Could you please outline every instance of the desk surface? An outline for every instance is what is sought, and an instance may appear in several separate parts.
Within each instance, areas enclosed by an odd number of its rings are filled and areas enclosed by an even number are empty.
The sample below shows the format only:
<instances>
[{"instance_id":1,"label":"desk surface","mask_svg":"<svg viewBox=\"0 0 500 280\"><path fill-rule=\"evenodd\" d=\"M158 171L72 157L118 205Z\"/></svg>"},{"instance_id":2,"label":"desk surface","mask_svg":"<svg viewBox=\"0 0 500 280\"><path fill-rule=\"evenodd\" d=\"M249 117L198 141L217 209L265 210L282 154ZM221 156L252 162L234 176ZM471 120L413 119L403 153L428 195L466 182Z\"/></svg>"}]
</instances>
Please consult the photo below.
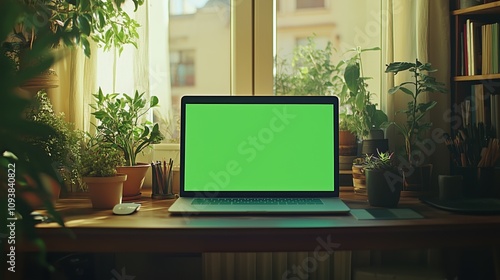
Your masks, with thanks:
<instances>
[{"instance_id":1,"label":"desk surface","mask_svg":"<svg viewBox=\"0 0 500 280\"><path fill-rule=\"evenodd\" d=\"M174 200L153 200L145 195L139 202L142 206L140 211L132 215L124 216L113 215L111 210L96 210L91 208L90 200L84 197L60 199L55 207L64 216L66 225L75 235L77 239L72 239L66 231L60 229L54 224L42 224L38 226L40 235L45 240L48 251L114 252L127 251L158 252L257 252L280 251L313 251L318 248L324 250L335 247L336 250L391 249L459 247L488 247L500 245L500 215L486 216L465 215L443 211L421 203L415 198L402 197L398 208L411 208L425 217L424 219L404 220L358 220L350 215L302 216L171 216L167 210ZM369 208L366 198L344 190L340 197L352 208Z\"/></svg>"}]
</instances>

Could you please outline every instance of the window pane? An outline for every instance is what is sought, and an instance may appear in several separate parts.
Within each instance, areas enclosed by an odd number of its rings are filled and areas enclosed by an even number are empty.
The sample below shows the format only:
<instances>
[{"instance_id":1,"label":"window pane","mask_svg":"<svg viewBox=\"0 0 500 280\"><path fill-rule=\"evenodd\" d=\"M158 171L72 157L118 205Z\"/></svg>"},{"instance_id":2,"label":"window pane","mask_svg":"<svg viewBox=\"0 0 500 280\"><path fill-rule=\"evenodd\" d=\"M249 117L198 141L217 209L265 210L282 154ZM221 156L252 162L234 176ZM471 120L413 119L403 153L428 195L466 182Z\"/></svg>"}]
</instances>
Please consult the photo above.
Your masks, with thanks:
<instances>
[{"instance_id":1,"label":"window pane","mask_svg":"<svg viewBox=\"0 0 500 280\"><path fill-rule=\"evenodd\" d=\"M169 98L172 110L170 130L174 129L174 132L170 131L174 138L178 136L178 121L180 117L180 98L184 95L230 95L230 58L231 54L230 47L230 0L170 0L169 7L169 21L167 55L170 59L170 81Z\"/></svg>"},{"instance_id":2,"label":"window pane","mask_svg":"<svg viewBox=\"0 0 500 280\"><path fill-rule=\"evenodd\" d=\"M174 51L170 52L170 63L171 79L171 83L172 87L193 86L195 85L194 68L195 70L194 59L194 50L185 50L183 51Z\"/></svg>"},{"instance_id":3,"label":"window pane","mask_svg":"<svg viewBox=\"0 0 500 280\"><path fill-rule=\"evenodd\" d=\"M349 58L353 53L347 51L357 47L366 48L381 47L381 1L365 0L350 1L336 0L308 1L296 0L296 10L293 1L283 0L275 0L281 9L276 12L275 63L275 94L291 94L316 95L335 94L335 89L324 87L328 80L325 73L329 69L311 67L319 57L305 55L306 51L320 50L312 53L325 57L329 56L331 63L335 66L340 60ZM381 62L381 51L362 52L363 76L373 78L367 81L368 88L372 93L373 103L379 103L380 81L383 70ZM313 7L324 7L321 9L299 10ZM290 77L298 78L292 81L285 79ZM299 46L304 52L299 52ZM339 75L339 73L332 73L332 75Z\"/></svg>"}]
</instances>

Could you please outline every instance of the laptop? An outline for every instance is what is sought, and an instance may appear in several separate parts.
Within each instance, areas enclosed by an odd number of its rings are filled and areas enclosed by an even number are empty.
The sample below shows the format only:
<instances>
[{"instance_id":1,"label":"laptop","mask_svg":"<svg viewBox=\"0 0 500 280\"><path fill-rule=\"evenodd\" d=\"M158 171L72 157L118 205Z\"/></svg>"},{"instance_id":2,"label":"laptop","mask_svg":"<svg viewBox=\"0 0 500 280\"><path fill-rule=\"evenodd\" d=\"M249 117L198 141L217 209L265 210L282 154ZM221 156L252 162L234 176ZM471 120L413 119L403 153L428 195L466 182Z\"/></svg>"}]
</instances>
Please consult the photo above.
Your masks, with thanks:
<instances>
[{"instance_id":1,"label":"laptop","mask_svg":"<svg viewBox=\"0 0 500 280\"><path fill-rule=\"evenodd\" d=\"M350 209L339 197L338 138L338 99L333 96L184 96L181 101L180 174L180 196L169 209L169 213L180 214L186 213L211 214L261 214L266 213L285 214L299 213L308 214L347 213Z\"/></svg>"}]
</instances>

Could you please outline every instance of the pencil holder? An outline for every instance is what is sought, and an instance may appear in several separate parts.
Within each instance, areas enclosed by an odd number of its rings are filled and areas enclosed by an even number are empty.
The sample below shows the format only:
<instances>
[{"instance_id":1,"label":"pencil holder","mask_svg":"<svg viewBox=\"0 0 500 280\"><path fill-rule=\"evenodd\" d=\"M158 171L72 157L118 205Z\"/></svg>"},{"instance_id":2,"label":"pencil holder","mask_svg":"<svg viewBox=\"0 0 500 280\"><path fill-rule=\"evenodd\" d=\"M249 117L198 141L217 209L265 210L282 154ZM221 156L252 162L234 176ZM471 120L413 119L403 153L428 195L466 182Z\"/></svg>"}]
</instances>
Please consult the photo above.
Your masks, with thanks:
<instances>
[{"instance_id":1,"label":"pencil holder","mask_svg":"<svg viewBox=\"0 0 500 280\"><path fill-rule=\"evenodd\" d=\"M173 162L171 159L168 163L164 161L163 163L159 161L151 163L152 171L152 193L151 197L155 199L172 199L176 197L172 191L173 172L172 170Z\"/></svg>"}]
</instances>

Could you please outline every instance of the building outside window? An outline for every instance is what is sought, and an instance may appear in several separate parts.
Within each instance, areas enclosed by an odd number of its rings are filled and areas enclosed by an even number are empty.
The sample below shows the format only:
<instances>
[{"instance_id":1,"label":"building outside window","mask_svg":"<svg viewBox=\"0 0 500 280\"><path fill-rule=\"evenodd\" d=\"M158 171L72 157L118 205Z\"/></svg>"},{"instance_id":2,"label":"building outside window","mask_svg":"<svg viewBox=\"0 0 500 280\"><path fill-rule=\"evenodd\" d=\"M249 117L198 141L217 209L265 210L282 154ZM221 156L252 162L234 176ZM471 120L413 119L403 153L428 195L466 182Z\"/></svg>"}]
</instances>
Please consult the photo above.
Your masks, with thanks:
<instances>
[{"instance_id":1,"label":"building outside window","mask_svg":"<svg viewBox=\"0 0 500 280\"><path fill-rule=\"evenodd\" d=\"M195 86L195 63L194 59L195 55L195 52L191 50L184 50L180 51L170 51L170 66L171 86L174 87Z\"/></svg>"}]
</instances>

